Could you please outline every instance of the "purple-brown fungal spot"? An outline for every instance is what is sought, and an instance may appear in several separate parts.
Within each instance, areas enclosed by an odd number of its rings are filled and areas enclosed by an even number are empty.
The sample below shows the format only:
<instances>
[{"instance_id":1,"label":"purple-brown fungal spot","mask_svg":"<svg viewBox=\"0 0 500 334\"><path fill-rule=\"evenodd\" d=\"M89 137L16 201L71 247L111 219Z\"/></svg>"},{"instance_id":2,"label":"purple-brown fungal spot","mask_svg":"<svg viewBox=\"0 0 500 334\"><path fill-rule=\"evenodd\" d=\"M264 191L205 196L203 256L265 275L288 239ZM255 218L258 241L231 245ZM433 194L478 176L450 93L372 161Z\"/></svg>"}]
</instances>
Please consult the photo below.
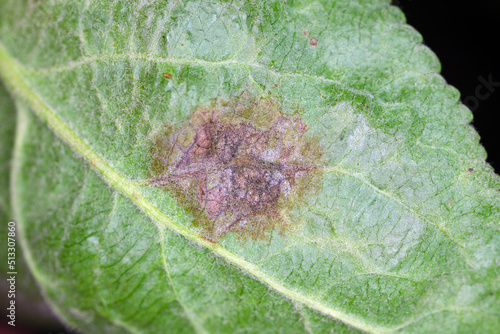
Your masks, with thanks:
<instances>
[{"instance_id":1,"label":"purple-brown fungal spot","mask_svg":"<svg viewBox=\"0 0 500 334\"><path fill-rule=\"evenodd\" d=\"M306 202L306 197L320 191L323 160L323 153L317 139L307 134L308 128L298 115L285 115L278 107L276 102L268 98L256 99L246 93L231 101L214 101L209 105L196 108L185 122L176 126L165 125L152 144L151 177L150 183L174 194L180 205L194 214L195 224L203 228L203 237L216 242L230 231L244 238L263 239L270 230L286 231L296 222L290 211Z\"/></svg>"}]
</instances>

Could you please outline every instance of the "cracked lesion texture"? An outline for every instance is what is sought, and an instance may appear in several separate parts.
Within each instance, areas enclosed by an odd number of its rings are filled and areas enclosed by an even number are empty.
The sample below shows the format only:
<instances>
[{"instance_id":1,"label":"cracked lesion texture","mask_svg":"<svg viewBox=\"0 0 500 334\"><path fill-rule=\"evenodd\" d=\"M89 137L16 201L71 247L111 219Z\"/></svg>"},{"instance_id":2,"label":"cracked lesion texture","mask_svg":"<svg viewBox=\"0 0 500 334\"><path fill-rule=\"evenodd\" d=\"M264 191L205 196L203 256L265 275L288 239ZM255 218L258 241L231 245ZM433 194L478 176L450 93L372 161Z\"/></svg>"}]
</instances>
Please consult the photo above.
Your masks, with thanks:
<instances>
[{"instance_id":1,"label":"cracked lesion texture","mask_svg":"<svg viewBox=\"0 0 500 334\"><path fill-rule=\"evenodd\" d=\"M230 101L214 101L209 105L196 108L185 122L179 126L165 125L151 147L151 183L173 193L181 205L194 214L195 224L203 227L205 238L216 242L230 231L243 238L266 239L266 232L277 229L282 233L300 222L289 213L294 207L305 203L306 196L319 191L321 185L321 172L323 164L323 154L317 140L307 134L307 127L298 115L286 116L279 109L275 101L264 97L257 99L245 92L241 96Z\"/></svg>"}]
</instances>

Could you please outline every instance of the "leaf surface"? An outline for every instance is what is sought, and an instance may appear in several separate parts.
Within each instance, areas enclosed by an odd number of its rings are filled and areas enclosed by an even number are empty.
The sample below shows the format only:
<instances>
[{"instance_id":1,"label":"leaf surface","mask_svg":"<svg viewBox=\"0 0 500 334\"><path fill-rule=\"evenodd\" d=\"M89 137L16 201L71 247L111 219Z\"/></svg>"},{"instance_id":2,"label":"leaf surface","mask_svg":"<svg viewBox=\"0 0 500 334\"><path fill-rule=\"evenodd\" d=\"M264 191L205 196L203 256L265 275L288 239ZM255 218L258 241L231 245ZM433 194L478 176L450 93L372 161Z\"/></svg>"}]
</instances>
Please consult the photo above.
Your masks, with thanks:
<instances>
[{"instance_id":1,"label":"leaf surface","mask_svg":"<svg viewBox=\"0 0 500 334\"><path fill-rule=\"evenodd\" d=\"M18 100L18 117L12 174L13 209L23 234L23 246L28 263L55 309L67 322L89 333L119 333L198 332L202 333L265 332L351 333L494 332L500 325L499 270L499 179L488 165L477 134L469 125L471 112L459 102L459 93L439 76L439 61L421 42L421 36L405 23L401 12L384 1L258 1L191 1L169 2L137 1L5 1L0 4L0 73L8 88ZM276 99L286 114L300 113L311 135L317 136L325 150L326 167L321 191L291 213L302 221L291 232L270 232L268 241L239 239L230 232L216 244L205 240L193 223L193 216L180 207L173 196L147 184L151 141L164 123L182 124L191 110L216 98L230 99L244 92Z\"/></svg>"},{"instance_id":2,"label":"leaf surface","mask_svg":"<svg viewBox=\"0 0 500 334\"><path fill-rule=\"evenodd\" d=\"M0 124L0 130L3 135L0 141L0 218L2 222L0 236L3 240L7 240L8 236L8 226L7 224L11 218L12 220L9 189L10 188L9 183L10 165L12 154L15 130L15 108L14 103L10 97L3 84L0 81L0 118L2 121ZM8 267L7 258L7 246L0 250L3 259L6 259L2 264L2 272L7 272Z\"/></svg>"}]
</instances>

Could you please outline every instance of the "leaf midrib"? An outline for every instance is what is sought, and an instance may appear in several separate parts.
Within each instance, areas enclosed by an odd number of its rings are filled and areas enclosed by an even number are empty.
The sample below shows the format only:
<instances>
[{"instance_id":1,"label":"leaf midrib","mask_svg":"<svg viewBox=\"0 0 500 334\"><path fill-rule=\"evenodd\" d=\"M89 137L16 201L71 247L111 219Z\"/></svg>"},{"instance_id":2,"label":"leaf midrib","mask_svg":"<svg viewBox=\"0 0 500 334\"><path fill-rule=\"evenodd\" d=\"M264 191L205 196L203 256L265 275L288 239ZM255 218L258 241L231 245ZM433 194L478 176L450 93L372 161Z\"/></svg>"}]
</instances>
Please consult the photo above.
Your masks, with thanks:
<instances>
[{"instance_id":1,"label":"leaf midrib","mask_svg":"<svg viewBox=\"0 0 500 334\"><path fill-rule=\"evenodd\" d=\"M20 64L9 53L0 41L0 75L11 93L28 104L33 112L45 122L47 126L71 148L92 166L107 184L120 191L142 211L156 224L160 223L177 233L212 251L243 270L252 276L293 301L304 304L312 309L339 320L351 326L369 333L388 333L405 327L413 321L399 325L393 328L371 324L358 318L332 308L305 295L301 294L286 287L262 271L256 266L224 248L219 244L213 243L203 238L189 229L179 224L163 213L143 196L137 182L128 179L116 171L72 130L29 85L20 74L25 68Z\"/></svg>"}]
</instances>

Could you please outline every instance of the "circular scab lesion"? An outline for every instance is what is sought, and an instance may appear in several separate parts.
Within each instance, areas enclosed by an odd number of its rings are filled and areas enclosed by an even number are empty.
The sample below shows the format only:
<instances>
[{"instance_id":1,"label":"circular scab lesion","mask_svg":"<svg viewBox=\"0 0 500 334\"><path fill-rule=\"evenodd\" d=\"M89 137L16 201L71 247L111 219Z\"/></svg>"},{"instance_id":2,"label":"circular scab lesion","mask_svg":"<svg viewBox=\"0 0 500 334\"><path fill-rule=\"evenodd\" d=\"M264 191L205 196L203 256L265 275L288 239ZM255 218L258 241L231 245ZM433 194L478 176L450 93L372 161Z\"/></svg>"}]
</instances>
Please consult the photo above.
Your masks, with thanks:
<instances>
[{"instance_id":1,"label":"circular scab lesion","mask_svg":"<svg viewBox=\"0 0 500 334\"><path fill-rule=\"evenodd\" d=\"M239 98L232 101L214 102L208 106L200 107L194 110L186 121L178 126L164 126L164 131L157 136L151 148L152 157L150 183L174 194L181 205L194 214L195 224L203 227L205 238L216 242L230 231L243 238L264 239L267 232L278 229L283 231L290 227L289 211L305 202L307 196L318 191L321 186L321 173L323 162L323 152L316 139L306 134L307 127L298 115L288 116L283 114L272 100L265 98L257 100L251 97Z\"/></svg>"}]
</instances>

